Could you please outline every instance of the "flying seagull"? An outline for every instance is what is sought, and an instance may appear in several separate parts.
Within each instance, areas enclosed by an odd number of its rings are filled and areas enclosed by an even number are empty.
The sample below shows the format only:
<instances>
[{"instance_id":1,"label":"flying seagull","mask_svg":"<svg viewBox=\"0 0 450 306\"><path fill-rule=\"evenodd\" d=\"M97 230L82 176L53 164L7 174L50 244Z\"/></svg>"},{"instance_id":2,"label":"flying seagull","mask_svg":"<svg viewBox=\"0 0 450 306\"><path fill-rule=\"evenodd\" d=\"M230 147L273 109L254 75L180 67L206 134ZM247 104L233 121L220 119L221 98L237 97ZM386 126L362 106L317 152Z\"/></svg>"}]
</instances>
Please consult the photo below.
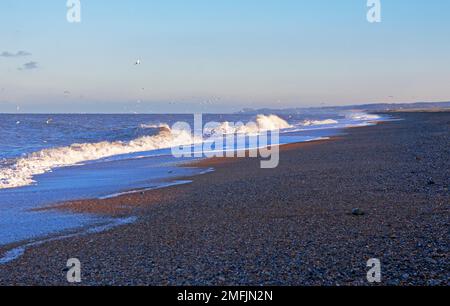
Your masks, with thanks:
<instances>
[{"instance_id":1,"label":"flying seagull","mask_svg":"<svg viewBox=\"0 0 450 306\"><path fill-rule=\"evenodd\" d=\"M140 65L141 64L141 60L140 59L136 60L136 61L134 65Z\"/></svg>"}]
</instances>

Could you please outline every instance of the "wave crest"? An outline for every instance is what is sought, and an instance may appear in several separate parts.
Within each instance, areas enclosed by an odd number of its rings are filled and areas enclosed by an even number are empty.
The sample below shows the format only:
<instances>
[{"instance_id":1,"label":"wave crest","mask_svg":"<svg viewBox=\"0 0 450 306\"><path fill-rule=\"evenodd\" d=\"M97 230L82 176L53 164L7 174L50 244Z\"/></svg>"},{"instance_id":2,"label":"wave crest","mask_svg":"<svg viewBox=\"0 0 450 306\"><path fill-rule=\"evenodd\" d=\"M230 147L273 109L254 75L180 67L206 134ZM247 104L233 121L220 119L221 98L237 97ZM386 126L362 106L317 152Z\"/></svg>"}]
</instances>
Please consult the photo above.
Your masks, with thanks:
<instances>
[{"instance_id":1,"label":"wave crest","mask_svg":"<svg viewBox=\"0 0 450 306\"><path fill-rule=\"evenodd\" d=\"M346 114L346 118L352 120L357 120L361 121L370 120L378 120L382 118L381 116L372 114L369 114L361 112L356 112L352 113Z\"/></svg>"},{"instance_id":2,"label":"wave crest","mask_svg":"<svg viewBox=\"0 0 450 306\"><path fill-rule=\"evenodd\" d=\"M224 122L210 126L206 126L204 133L208 136L214 135L239 134L257 134L262 132L287 129L292 127L288 122L281 118L275 115L258 115L255 120L255 122L250 122L246 124L233 124L229 122Z\"/></svg>"},{"instance_id":3,"label":"wave crest","mask_svg":"<svg viewBox=\"0 0 450 306\"><path fill-rule=\"evenodd\" d=\"M19 187L28 185L34 183L33 176L48 172L55 168L79 164L83 162L96 160L117 155L141 152L173 147L174 146L189 144L193 142L191 134L185 131L179 130L171 130L168 125L160 125L158 134L151 136L144 136L127 142L121 141L110 142L106 141L95 143L76 143L69 146L46 149L30 154L25 157L17 159L14 164L6 168L0 169L0 189Z\"/></svg>"},{"instance_id":4,"label":"wave crest","mask_svg":"<svg viewBox=\"0 0 450 306\"><path fill-rule=\"evenodd\" d=\"M112 142L106 141L94 143L76 143L69 146L45 149L28 155L22 158L18 158L14 163L0 169L0 189L12 188L24 186L34 183L33 177L50 171L55 168L78 165L84 162L97 160L113 156L164 149L178 146L192 144L197 141L189 131L172 129L166 124L143 124L139 127L143 129L157 129L158 133L154 135L148 135L137 138L130 141L116 141ZM262 131L283 129L291 127L286 121L277 116L273 115L268 116L262 115L258 115L256 119L256 123L236 127L232 127L230 123L226 122L220 124L218 128L214 130L214 134L241 133L249 134L254 133L258 133Z\"/></svg>"},{"instance_id":5,"label":"wave crest","mask_svg":"<svg viewBox=\"0 0 450 306\"><path fill-rule=\"evenodd\" d=\"M339 122L335 120L331 119L327 119L325 120L306 120L302 122L302 125L305 126L310 126L323 125L338 124Z\"/></svg>"}]
</instances>

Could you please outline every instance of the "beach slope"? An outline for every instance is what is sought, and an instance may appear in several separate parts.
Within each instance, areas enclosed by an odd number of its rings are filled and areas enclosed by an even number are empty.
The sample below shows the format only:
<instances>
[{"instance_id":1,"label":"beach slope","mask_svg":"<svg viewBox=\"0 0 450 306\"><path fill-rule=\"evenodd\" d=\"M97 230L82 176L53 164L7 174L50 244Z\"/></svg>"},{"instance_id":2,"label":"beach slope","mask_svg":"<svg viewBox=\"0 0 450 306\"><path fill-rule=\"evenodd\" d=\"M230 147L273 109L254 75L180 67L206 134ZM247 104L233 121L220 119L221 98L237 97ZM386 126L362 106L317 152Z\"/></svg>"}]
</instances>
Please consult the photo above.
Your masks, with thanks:
<instances>
[{"instance_id":1,"label":"beach slope","mask_svg":"<svg viewBox=\"0 0 450 306\"><path fill-rule=\"evenodd\" d=\"M21 258L0 267L0 285L67 285L65 268L68 258L79 258L82 264L82 285L367 285L367 259L377 258L381 261L382 285L448 285L450 276L448 265L449 256L450 112L434 113L398 113L394 115L405 120L387 122L371 127L349 129L344 136L328 141L286 146L281 152L279 168L262 170L258 159L202 161L201 167L215 167L215 172L192 178L194 183L104 200L72 202L65 209L116 215L138 215L137 223L119 227L107 232L50 242L27 250Z\"/></svg>"}]
</instances>

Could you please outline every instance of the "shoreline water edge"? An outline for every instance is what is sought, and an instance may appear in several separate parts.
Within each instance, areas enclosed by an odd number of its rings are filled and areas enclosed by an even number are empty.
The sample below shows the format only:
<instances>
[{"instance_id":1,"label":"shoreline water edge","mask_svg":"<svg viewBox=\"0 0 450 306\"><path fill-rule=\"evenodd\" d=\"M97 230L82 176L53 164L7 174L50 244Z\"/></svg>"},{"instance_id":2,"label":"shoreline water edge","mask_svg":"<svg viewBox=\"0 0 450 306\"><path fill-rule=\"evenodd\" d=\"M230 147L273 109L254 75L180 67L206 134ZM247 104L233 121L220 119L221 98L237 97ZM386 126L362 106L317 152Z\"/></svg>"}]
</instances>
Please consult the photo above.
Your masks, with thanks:
<instances>
[{"instance_id":1,"label":"shoreline water edge","mask_svg":"<svg viewBox=\"0 0 450 306\"><path fill-rule=\"evenodd\" d=\"M122 226L84 235L74 235L62 240L53 240L13 251L2 248L11 257L22 255L0 266L2 283L22 283L65 284L56 264L68 257L80 258L86 270L85 284L226 284L231 285L276 284L364 284L366 258L382 258L384 284L445 284L446 237L449 193L444 172L435 169L445 169L448 159L444 155L449 120L448 113L406 114L399 114L403 121L388 121L374 126L346 130L346 134L327 140L286 145L281 148L281 162L279 168L266 170L259 168L257 159L210 159L187 165L217 170L206 175L185 178L193 183L152 190L126 194L113 198L65 202L58 210L113 216L117 219L134 217L138 218ZM36 265L37 260L42 262L39 266L54 272L29 276L27 267ZM91 272L100 258L105 261L100 274ZM268 260L269 266L261 265L253 272L250 262ZM355 207L364 212L362 217L351 216ZM338 252L324 261L317 258ZM197 264L188 264L194 257ZM297 256L302 263L296 266ZM115 274L124 270L122 277ZM250 266L240 266L242 261ZM216 272L224 276L214 277Z\"/></svg>"},{"instance_id":2,"label":"shoreline water edge","mask_svg":"<svg viewBox=\"0 0 450 306\"><path fill-rule=\"evenodd\" d=\"M46 207L65 202L86 199L108 199L123 195L190 183L192 177L206 174L215 170L210 167L187 166L195 162L215 155L258 157L264 149L268 157L282 145L292 143L317 141L338 135L348 127L373 125L370 120L382 120L381 116L355 112L333 119L318 116L300 117L288 116L286 120L274 115L240 116L233 118L242 121L253 119L246 124L235 125L222 116L212 116L218 122L206 123L202 132L203 136L208 135L210 140L202 141L201 151L198 150L194 140L199 138L184 127L176 127L175 119L179 120L179 116L162 118L157 123L152 116L153 123L140 125L140 129L136 131L128 126L120 132L124 138L127 133L130 140L103 141L95 143L75 144L65 147L50 147L14 158L4 159L0 165L1 181L4 187L0 191L0 201L2 205L0 212L0 225L5 228L0 238L0 250L12 245L35 245L47 240L70 235L74 232L83 232L90 228L100 228L106 224L121 224L121 220L112 219L105 215L64 210L48 210ZM175 149L165 148L175 145L186 144L193 156L172 158ZM66 127L55 118L51 124L62 124L54 130L70 131L77 128L84 117L77 117L76 126ZM40 115L18 121L24 126L31 119L33 128L42 129L38 121L42 119ZM228 135L238 135L236 143L228 144ZM273 139L261 141L261 136L267 131ZM225 134L225 146L217 146L218 140ZM272 130L280 130L280 135L274 138ZM239 134L244 136L240 147ZM174 124L160 123L165 119ZM103 159L90 161L95 156ZM53 146L60 140L51 140ZM106 137L104 131L98 137ZM138 120L148 120L147 116ZM274 167L278 162L278 155L275 161ZM34 146L39 149L41 143ZM113 130L115 138L117 131ZM197 124L194 119L193 126Z\"/></svg>"}]
</instances>

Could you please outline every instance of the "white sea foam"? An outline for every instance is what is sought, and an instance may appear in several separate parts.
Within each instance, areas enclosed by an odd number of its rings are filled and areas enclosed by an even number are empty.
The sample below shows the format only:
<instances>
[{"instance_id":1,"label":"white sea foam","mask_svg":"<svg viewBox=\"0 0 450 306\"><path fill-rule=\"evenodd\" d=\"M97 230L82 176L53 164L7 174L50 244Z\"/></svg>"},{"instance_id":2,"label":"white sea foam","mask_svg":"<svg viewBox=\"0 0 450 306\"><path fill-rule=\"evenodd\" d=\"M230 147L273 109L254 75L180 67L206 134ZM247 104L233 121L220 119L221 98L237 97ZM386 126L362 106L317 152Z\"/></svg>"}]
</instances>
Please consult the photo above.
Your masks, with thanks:
<instances>
[{"instance_id":1,"label":"white sea foam","mask_svg":"<svg viewBox=\"0 0 450 306\"><path fill-rule=\"evenodd\" d=\"M346 114L346 118L352 120L364 121L377 120L381 119L381 116L372 114L368 114L363 112L354 112Z\"/></svg>"},{"instance_id":2,"label":"white sea foam","mask_svg":"<svg viewBox=\"0 0 450 306\"><path fill-rule=\"evenodd\" d=\"M196 140L189 131L181 130L173 130L166 124L153 124L149 125L142 125L141 128L152 128L159 129L159 133L151 136L143 136L127 142L123 141L73 144L69 146L46 149L32 153L24 157L17 159L13 164L6 167L0 168L0 189L12 188L30 185L35 182L33 177L37 175L46 173L56 168L80 164L84 162L97 160L118 155L150 151L184 145L188 145L202 140ZM233 133L239 132L247 134L270 130L274 130L283 129L291 127L286 121L274 115L267 116L263 115L258 115L256 119L256 124L244 126L233 130L228 122L222 123L214 133L222 132Z\"/></svg>"},{"instance_id":3,"label":"white sea foam","mask_svg":"<svg viewBox=\"0 0 450 306\"><path fill-rule=\"evenodd\" d=\"M140 127L142 129L159 129L163 128L170 130L170 126L164 123L160 123L158 124L141 124Z\"/></svg>"},{"instance_id":4,"label":"white sea foam","mask_svg":"<svg viewBox=\"0 0 450 306\"><path fill-rule=\"evenodd\" d=\"M228 122L224 122L217 125L213 126L206 127L204 132L206 135L210 135L239 134L258 134L262 132L287 129L292 127L288 122L281 118L275 115L257 115L255 122L251 122L247 124L232 124Z\"/></svg>"},{"instance_id":5,"label":"white sea foam","mask_svg":"<svg viewBox=\"0 0 450 306\"><path fill-rule=\"evenodd\" d=\"M256 121L258 128L262 131L276 130L280 130L292 127L288 122L281 118L275 115L271 115L267 116L263 115L258 115L256 119Z\"/></svg>"},{"instance_id":6,"label":"white sea foam","mask_svg":"<svg viewBox=\"0 0 450 306\"><path fill-rule=\"evenodd\" d=\"M312 126L323 125L338 124L339 122L335 120L331 119L327 119L325 120L306 120L302 122L302 125L305 126Z\"/></svg>"},{"instance_id":7,"label":"white sea foam","mask_svg":"<svg viewBox=\"0 0 450 306\"><path fill-rule=\"evenodd\" d=\"M117 155L148 151L193 143L192 135L186 131L180 130L172 130L167 126L161 126L158 134L151 136L145 136L126 142L123 141L73 144L71 146L46 149L30 154L27 156L16 160L15 164L5 168L0 169L0 189L11 188L29 185L34 182L33 176L48 172L55 168L79 164L83 162L100 159Z\"/></svg>"}]
</instances>

